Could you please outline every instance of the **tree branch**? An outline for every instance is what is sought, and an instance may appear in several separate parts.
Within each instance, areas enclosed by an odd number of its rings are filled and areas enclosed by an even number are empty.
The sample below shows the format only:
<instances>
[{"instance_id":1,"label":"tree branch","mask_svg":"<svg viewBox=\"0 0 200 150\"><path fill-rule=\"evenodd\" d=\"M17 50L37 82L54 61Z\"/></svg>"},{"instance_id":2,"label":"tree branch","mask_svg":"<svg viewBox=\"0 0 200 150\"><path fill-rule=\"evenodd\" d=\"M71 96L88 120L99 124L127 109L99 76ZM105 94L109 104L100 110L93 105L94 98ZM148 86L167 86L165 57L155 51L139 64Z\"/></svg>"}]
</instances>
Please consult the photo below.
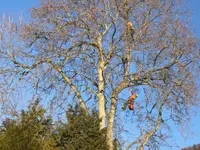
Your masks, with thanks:
<instances>
[{"instance_id":1,"label":"tree branch","mask_svg":"<svg viewBox=\"0 0 200 150\"><path fill-rule=\"evenodd\" d=\"M10 57L14 64L15 64L25 69L28 69L28 72L26 70L26 75L29 71L33 69L38 65L43 63L47 63L51 64L54 69L61 74L61 75L65 81L75 93L77 97L82 109L83 109L86 114L88 114L88 111L86 106L81 96L81 94L76 87L72 82L70 78L68 78L66 74L63 72L61 67L57 65L49 58L45 59L47 58L40 59L40 61L33 64L34 65L28 66L16 61L15 58L10 56Z\"/></svg>"}]
</instances>

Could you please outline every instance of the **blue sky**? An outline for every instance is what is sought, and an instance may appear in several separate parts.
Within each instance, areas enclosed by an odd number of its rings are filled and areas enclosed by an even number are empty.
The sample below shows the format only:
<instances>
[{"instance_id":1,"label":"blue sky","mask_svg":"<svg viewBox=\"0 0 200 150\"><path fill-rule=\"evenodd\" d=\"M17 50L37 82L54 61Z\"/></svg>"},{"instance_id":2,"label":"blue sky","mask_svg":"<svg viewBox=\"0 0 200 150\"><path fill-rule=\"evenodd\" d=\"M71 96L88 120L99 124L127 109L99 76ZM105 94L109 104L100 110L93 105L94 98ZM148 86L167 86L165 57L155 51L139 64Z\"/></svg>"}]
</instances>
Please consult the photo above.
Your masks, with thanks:
<instances>
[{"instance_id":1,"label":"blue sky","mask_svg":"<svg viewBox=\"0 0 200 150\"><path fill-rule=\"evenodd\" d=\"M4 13L8 15L16 16L21 15L25 15L28 13L29 9L30 8L31 8L38 5L40 2L40 0L0 0L0 15L2 15ZM173 140L179 145L183 145L181 147L191 146L191 145L195 144L200 143L200 111L199 113L197 109L197 114L195 115L193 115L191 123L191 131L193 131L193 132L197 131L197 133L196 133L188 139L187 140L181 137L181 135L177 130L177 128L173 127L172 130L174 136ZM196 36L200 38L200 0L188 0L187 3L187 8L188 6L190 10L191 9L192 16L191 17L191 26L194 31L195 31L196 35ZM187 128L186 128L182 130L187 130Z\"/></svg>"}]
</instances>

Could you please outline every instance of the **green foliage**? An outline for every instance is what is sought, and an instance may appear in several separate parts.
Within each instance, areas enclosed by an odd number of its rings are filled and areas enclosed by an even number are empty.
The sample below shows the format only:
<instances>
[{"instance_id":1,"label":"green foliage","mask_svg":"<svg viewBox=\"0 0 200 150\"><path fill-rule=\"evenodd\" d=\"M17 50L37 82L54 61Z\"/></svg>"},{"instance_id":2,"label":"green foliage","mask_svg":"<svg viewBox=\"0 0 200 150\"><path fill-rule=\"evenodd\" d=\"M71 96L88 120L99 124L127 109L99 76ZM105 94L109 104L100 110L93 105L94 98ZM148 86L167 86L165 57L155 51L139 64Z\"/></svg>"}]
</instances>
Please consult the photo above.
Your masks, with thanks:
<instances>
[{"instance_id":1,"label":"green foliage","mask_svg":"<svg viewBox=\"0 0 200 150\"><path fill-rule=\"evenodd\" d=\"M100 130L100 121L98 118L98 114L94 111L87 116L77 105L75 108L71 107L68 110L66 115L68 123L60 123L53 126L51 118L45 118L45 109L39 106L39 102L38 99L35 103L29 106L27 111L22 111L19 119L13 120L7 119L3 122L3 126L0 129L0 150L107 150L106 139L106 129ZM117 145L117 142L115 140L114 145ZM114 147L119 147L118 145Z\"/></svg>"},{"instance_id":2,"label":"green foliage","mask_svg":"<svg viewBox=\"0 0 200 150\"><path fill-rule=\"evenodd\" d=\"M104 150L108 149L106 143L105 128L104 130L100 130L99 124L101 120L99 120L96 112L92 112L91 115L86 115L81 111L79 107L75 107L75 109L71 108L67 111L67 116L68 124L64 124L60 126L59 130L60 138L59 145L63 148L61 149L78 150Z\"/></svg>"},{"instance_id":3,"label":"green foliage","mask_svg":"<svg viewBox=\"0 0 200 150\"><path fill-rule=\"evenodd\" d=\"M51 119L46 119L44 115L46 111L42 108L38 106L39 101L36 101L34 104L29 107L28 111L24 112L25 111L22 111L20 119L15 121L16 120L7 120L7 121L3 123L3 127L1 131L0 140L0 149L3 150L56 150L56 144L54 140L51 136Z\"/></svg>"}]
</instances>

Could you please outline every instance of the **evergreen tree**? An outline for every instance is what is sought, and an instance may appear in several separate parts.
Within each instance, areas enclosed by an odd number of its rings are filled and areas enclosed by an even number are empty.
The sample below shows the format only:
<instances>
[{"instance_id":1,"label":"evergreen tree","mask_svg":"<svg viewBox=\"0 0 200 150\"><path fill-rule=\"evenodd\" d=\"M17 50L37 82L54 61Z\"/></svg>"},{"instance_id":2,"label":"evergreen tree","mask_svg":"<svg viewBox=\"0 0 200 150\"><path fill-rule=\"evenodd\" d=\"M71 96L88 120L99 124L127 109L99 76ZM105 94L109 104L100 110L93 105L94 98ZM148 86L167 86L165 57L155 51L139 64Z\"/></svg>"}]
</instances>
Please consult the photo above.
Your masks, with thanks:
<instances>
[{"instance_id":1,"label":"evergreen tree","mask_svg":"<svg viewBox=\"0 0 200 150\"><path fill-rule=\"evenodd\" d=\"M67 124L63 124L61 125L59 131L60 137L59 146L63 148L61 149L74 150L107 150L106 139L105 133L106 129L104 129L100 130L100 120L98 119L98 115L97 113L93 111L90 115L87 115L81 111L81 110L77 105L74 110L72 107L67 111L67 118L68 122Z\"/></svg>"},{"instance_id":2,"label":"evergreen tree","mask_svg":"<svg viewBox=\"0 0 200 150\"><path fill-rule=\"evenodd\" d=\"M45 115L45 109L42 108L38 105L39 103L38 99L33 105L30 105L28 110L26 111L22 111L20 120L13 120L7 119L3 124L0 135L0 149L3 150L56 150L56 144L54 140L51 135L52 122L51 119L49 119L45 118L44 113Z\"/></svg>"},{"instance_id":3,"label":"evergreen tree","mask_svg":"<svg viewBox=\"0 0 200 150\"><path fill-rule=\"evenodd\" d=\"M67 123L60 123L53 126L51 118L45 118L45 109L39 106L39 101L37 100L36 102L29 106L27 111L22 111L19 119L17 120L7 118L2 124L2 126L0 129L0 150L107 150L108 148L106 142L106 128L100 130L100 121L98 118L98 114L94 111L88 114L85 114L80 107L76 106L74 109L71 105L66 114L67 119ZM116 139L114 142L115 148L120 147Z\"/></svg>"}]
</instances>

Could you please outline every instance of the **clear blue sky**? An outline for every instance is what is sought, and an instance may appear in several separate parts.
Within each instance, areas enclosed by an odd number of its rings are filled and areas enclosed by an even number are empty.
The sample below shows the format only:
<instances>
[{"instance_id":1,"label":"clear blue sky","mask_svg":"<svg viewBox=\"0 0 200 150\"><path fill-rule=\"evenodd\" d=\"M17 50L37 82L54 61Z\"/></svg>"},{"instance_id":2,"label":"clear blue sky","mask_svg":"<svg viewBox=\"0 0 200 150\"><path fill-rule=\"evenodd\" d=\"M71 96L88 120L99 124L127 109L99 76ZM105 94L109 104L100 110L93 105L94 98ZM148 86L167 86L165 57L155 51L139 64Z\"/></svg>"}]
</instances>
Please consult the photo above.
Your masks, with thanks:
<instances>
[{"instance_id":1,"label":"clear blue sky","mask_svg":"<svg viewBox=\"0 0 200 150\"><path fill-rule=\"evenodd\" d=\"M40 0L0 0L0 15L2 15L4 13L8 15L17 16L22 14L26 15L30 8L39 4L40 2ZM182 145L181 147L189 146L195 144L200 143L200 112L197 112L197 115L192 117L191 128L191 130L195 132L197 131L197 133L189 139L185 140L184 138L181 138L181 136L179 132L177 132L177 128L173 127L173 129L172 131L174 136L173 140L174 139L178 145ZM191 10L192 14L191 21L191 26L194 30L195 31L197 36L200 38L200 0L188 0L187 2L188 6Z\"/></svg>"}]
</instances>

